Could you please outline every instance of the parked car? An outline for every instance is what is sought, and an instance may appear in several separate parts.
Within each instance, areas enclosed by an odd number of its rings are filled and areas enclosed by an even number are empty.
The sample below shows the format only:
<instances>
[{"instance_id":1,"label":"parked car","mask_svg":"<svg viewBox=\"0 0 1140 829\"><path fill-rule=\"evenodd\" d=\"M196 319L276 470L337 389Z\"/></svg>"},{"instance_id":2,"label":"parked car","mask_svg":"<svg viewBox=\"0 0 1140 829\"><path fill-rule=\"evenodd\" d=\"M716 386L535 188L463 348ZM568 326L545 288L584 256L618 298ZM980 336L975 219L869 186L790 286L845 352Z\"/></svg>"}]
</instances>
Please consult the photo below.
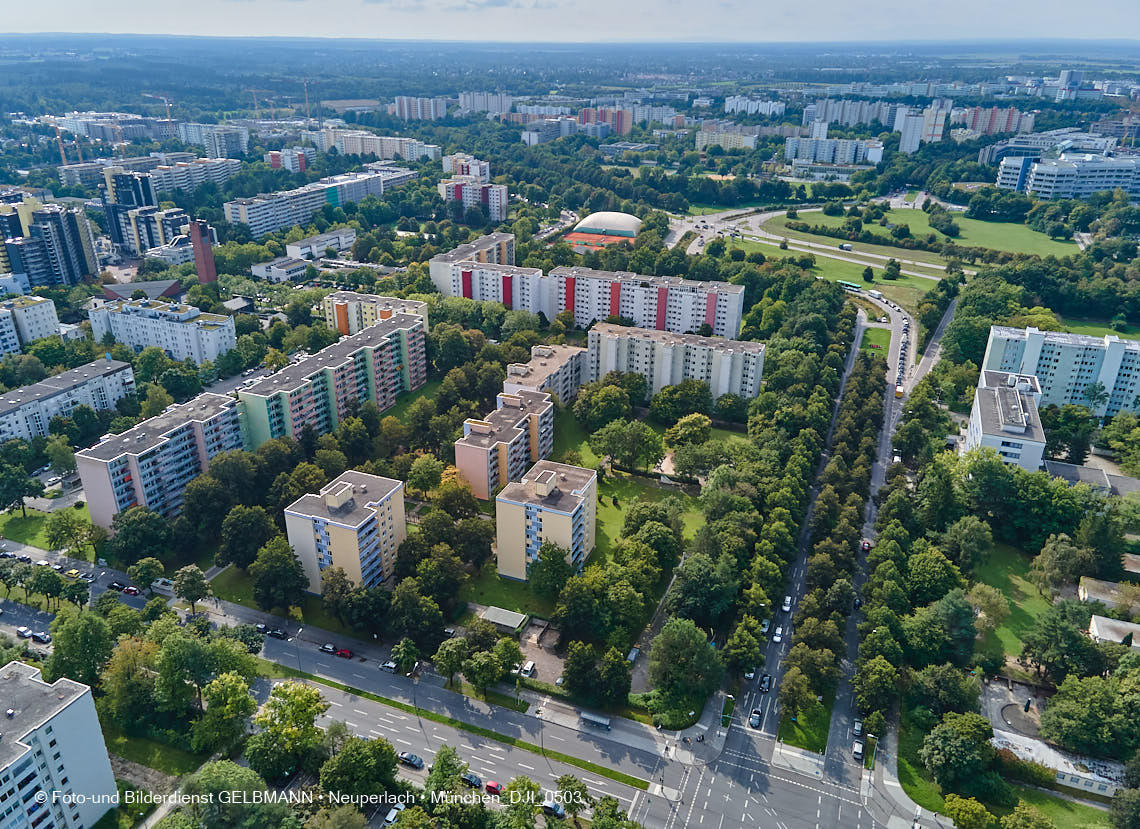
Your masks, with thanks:
<instances>
[{"instance_id":1,"label":"parked car","mask_svg":"<svg viewBox=\"0 0 1140 829\"><path fill-rule=\"evenodd\" d=\"M17 555L17 561L24 563L31 563L32 561L31 557L25 554Z\"/></svg>"},{"instance_id":2,"label":"parked car","mask_svg":"<svg viewBox=\"0 0 1140 829\"><path fill-rule=\"evenodd\" d=\"M863 539L861 543L861 548L863 552L867 552L871 550L872 546L871 542L867 539Z\"/></svg>"},{"instance_id":3,"label":"parked car","mask_svg":"<svg viewBox=\"0 0 1140 829\"><path fill-rule=\"evenodd\" d=\"M124 595L136 596L140 595L140 589L133 585L129 585L124 587L122 591Z\"/></svg>"},{"instance_id":4,"label":"parked car","mask_svg":"<svg viewBox=\"0 0 1140 829\"><path fill-rule=\"evenodd\" d=\"M96 576L91 572L85 572L81 574L79 578L90 583L94 582L96 580Z\"/></svg>"},{"instance_id":5,"label":"parked car","mask_svg":"<svg viewBox=\"0 0 1140 829\"><path fill-rule=\"evenodd\" d=\"M118 581L113 581L108 585L108 589L121 592L125 589L126 585Z\"/></svg>"},{"instance_id":6,"label":"parked car","mask_svg":"<svg viewBox=\"0 0 1140 829\"><path fill-rule=\"evenodd\" d=\"M288 638L288 633L284 630L279 628L275 628L268 631L267 635L280 640L284 640Z\"/></svg>"},{"instance_id":7,"label":"parked car","mask_svg":"<svg viewBox=\"0 0 1140 829\"><path fill-rule=\"evenodd\" d=\"M771 675L766 673L762 676L759 687L760 693L766 693L770 691L772 680Z\"/></svg>"},{"instance_id":8,"label":"parked car","mask_svg":"<svg viewBox=\"0 0 1140 829\"><path fill-rule=\"evenodd\" d=\"M750 681L755 679L757 670L755 667L748 669L744 674L744 678Z\"/></svg>"},{"instance_id":9,"label":"parked car","mask_svg":"<svg viewBox=\"0 0 1140 829\"><path fill-rule=\"evenodd\" d=\"M775 630L772 639L773 642L778 643L782 642L783 632L783 626L778 626Z\"/></svg>"},{"instance_id":10,"label":"parked car","mask_svg":"<svg viewBox=\"0 0 1140 829\"><path fill-rule=\"evenodd\" d=\"M758 708L754 708L751 712L748 722L751 728L759 728L762 715L762 711Z\"/></svg>"},{"instance_id":11,"label":"parked car","mask_svg":"<svg viewBox=\"0 0 1140 829\"><path fill-rule=\"evenodd\" d=\"M496 796L501 794L504 788L503 784L492 780L489 780L485 786L485 791L488 793Z\"/></svg>"},{"instance_id":12,"label":"parked car","mask_svg":"<svg viewBox=\"0 0 1140 829\"><path fill-rule=\"evenodd\" d=\"M461 781L466 785L474 789L478 789L482 788L482 782L479 776L468 770L461 775Z\"/></svg>"},{"instance_id":13,"label":"parked car","mask_svg":"<svg viewBox=\"0 0 1140 829\"><path fill-rule=\"evenodd\" d=\"M49 567L51 566L49 561L43 559L36 561L36 566L43 567Z\"/></svg>"},{"instance_id":14,"label":"parked car","mask_svg":"<svg viewBox=\"0 0 1140 829\"><path fill-rule=\"evenodd\" d=\"M401 813L405 808L405 803L397 801L393 807L388 812L384 820L385 825L394 825L398 819Z\"/></svg>"},{"instance_id":15,"label":"parked car","mask_svg":"<svg viewBox=\"0 0 1140 829\"><path fill-rule=\"evenodd\" d=\"M783 600L782 607L783 612L790 612L792 603L792 598L790 595L786 595Z\"/></svg>"},{"instance_id":16,"label":"parked car","mask_svg":"<svg viewBox=\"0 0 1140 829\"><path fill-rule=\"evenodd\" d=\"M864 752L864 741L856 739L853 744L853 757L857 760L862 760Z\"/></svg>"},{"instance_id":17,"label":"parked car","mask_svg":"<svg viewBox=\"0 0 1140 829\"><path fill-rule=\"evenodd\" d=\"M863 720L856 718L853 722L852 730L855 737L861 737L863 734Z\"/></svg>"},{"instance_id":18,"label":"parked car","mask_svg":"<svg viewBox=\"0 0 1140 829\"><path fill-rule=\"evenodd\" d=\"M18 637L23 639L27 639L32 637L33 633L29 628L22 626L16 628L16 633Z\"/></svg>"},{"instance_id":19,"label":"parked car","mask_svg":"<svg viewBox=\"0 0 1140 829\"><path fill-rule=\"evenodd\" d=\"M9 552L5 551L0 551L0 559L12 559L16 557L14 553Z\"/></svg>"},{"instance_id":20,"label":"parked car","mask_svg":"<svg viewBox=\"0 0 1140 829\"><path fill-rule=\"evenodd\" d=\"M760 630L761 634L767 635L770 629L771 625L771 619L764 619L761 623Z\"/></svg>"},{"instance_id":21,"label":"parked car","mask_svg":"<svg viewBox=\"0 0 1140 829\"><path fill-rule=\"evenodd\" d=\"M398 667L394 661L389 660L385 662L380 665L380 669L391 673L395 673Z\"/></svg>"},{"instance_id":22,"label":"parked car","mask_svg":"<svg viewBox=\"0 0 1140 829\"><path fill-rule=\"evenodd\" d=\"M47 632L41 631L32 632L31 639L34 641L41 644L49 644L51 641L51 637Z\"/></svg>"},{"instance_id":23,"label":"parked car","mask_svg":"<svg viewBox=\"0 0 1140 829\"><path fill-rule=\"evenodd\" d=\"M255 629L258 633L263 635L267 634L268 630L267 626L261 623L255 624Z\"/></svg>"},{"instance_id":24,"label":"parked car","mask_svg":"<svg viewBox=\"0 0 1140 829\"><path fill-rule=\"evenodd\" d=\"M354 653L349 649L345 648L339 648L335 650L335 655L342 658L351 659Z\"/></svg>"},{"instance_id":25,"label":"parked car","mask_svg":"<svg viewBox=\"0 0 1140 829\"><path fill-rule=\"evenodd\" d=\"M66 578L72 579L76 579L80 577L80 573L77 569L73 568L64 573Z\"/></svg>"},{"instance_id":26,"label":"parked car","mask_svg":"<svg viewBox=\"0 0 1140 829\"><path fill-rule=\"evenodd\" d=\"M319 651L324 653L331 654L335 654L338 650L334 644L330 643L326 643L319 646Z\"/></svg>"},{"instance_id":27,"label":"parked car","mask_svg":"<svg viewBox=\"0 0 1140 829\"><path fill-rule=\"evenodd\" d=\"M545 798L541 806L542 810L545 815L556 817L560 819L565 816L565 810L561 803L557 802L549 792Z\"/></svg>"},{"instance_id":28,"label":"parked car","mask_svg":"<svg viewBox=\"0 0 1140 829\"><path fill-rule=\"evenodd\" d=\"M398 754L398 758L399 762L405 765L418 770L424 768L424 760L414 753L404 751Z\"/></svg>"}]
</instances>

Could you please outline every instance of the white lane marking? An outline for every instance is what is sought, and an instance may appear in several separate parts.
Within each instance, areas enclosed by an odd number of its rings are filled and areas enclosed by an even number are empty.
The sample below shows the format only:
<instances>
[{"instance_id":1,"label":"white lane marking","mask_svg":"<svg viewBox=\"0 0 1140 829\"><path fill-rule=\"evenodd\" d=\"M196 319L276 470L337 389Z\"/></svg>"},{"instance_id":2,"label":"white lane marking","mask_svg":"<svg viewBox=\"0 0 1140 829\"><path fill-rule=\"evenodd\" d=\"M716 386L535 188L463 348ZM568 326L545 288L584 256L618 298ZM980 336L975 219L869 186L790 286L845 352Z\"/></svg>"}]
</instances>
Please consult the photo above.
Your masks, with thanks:
<instances>
[{"instance_id":1,"label":"white lane marking","mask_svg":"<svg viewBox=\"0 0 1140 829\"><path fill-rule=\"evenodd\" d=\"M410 746L413 745L409 742L405 740L397 738L396 742L397 742L404 745Z\"/></svg>"},{"instance_id":2,"label":"white lane marking","mask_svg":"<svg viewBox=\"0 0 1140 829\"><path fill-rule=\"evenodd\" d=\"M535 767L520 762L518 765L520 767L528 770L529 771L535 771Z\"/></svg>"},{"instance_id":3,"label":"white lane marking","mask_svg":"<svg viewBox=\"0 0 1140 829\"><path fill-rule=\"evenodd\" d=\"M353 709L354 712L363 716L368 716L368 712L358 709Z\"/></svg>"}]
</instances>

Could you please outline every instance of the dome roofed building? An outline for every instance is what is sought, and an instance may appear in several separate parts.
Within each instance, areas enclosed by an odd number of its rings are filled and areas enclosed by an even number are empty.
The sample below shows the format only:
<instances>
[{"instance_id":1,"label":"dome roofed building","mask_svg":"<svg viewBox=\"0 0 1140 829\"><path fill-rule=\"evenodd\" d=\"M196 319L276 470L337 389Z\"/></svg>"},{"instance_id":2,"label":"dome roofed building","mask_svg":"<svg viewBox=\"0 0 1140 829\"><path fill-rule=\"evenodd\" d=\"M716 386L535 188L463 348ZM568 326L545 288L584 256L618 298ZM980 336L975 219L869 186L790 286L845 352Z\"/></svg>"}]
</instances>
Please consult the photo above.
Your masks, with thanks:
<instances>
[{"instance_id":1,"label":"dome roofed building","mask_svg":"<svg viewBox=\"0 0 1140 829\"><path fill-rule=\"evenodd\" d=\"M642 224L642 220L635 216L627 213L607 211L594 213L581 220L565 238L578 251L601 247L616 243L632 243Z\"/></svg>"}]
</instances>

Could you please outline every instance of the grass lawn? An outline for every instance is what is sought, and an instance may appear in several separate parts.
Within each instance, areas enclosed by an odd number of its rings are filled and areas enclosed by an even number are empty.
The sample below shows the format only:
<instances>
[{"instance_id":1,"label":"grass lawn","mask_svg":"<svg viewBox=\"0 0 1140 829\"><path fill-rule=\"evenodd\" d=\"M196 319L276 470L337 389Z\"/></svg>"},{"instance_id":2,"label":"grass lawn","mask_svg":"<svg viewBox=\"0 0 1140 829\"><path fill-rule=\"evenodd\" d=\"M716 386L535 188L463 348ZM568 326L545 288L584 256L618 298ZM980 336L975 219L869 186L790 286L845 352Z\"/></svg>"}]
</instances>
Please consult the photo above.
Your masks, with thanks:
<instances>
[{"instance_id":1,"label":"grass lawn","mask_svg":"<svg viewBox=\"0 0 1140 829\"><path fill-rule=\"evenodd\" d=\"M1140 326L1128 324L1120 331L1114 330L1108 321L1086 318L1065 318L1061 320L1065 331L1100 337L1111 334L1127 338L1140 338Z\"/></svg>"},{"instance_id":2,"label":"grass lawn","mask_svg":"<svg viewBox=\"0 0 1140 829\"><path fill-rule=\"evenodd\" d=\"M718 213L736 210L748 210L754 208L766 206L764 201L753 201L731 206L704 204L690 204L688 211L688 215L700 215Z\"/></svg>"},{"instance_id":3,"label":"grass lawn","mask_svg":"<svg viewBox=\"0 0 1140 829\"><path fill-rule=\"evenodd\" d=\"M910 723L908 710L904 705L899 737L897 764L899 780L905 792L917 805L934 812L944 812L945 803L939 786L929 777L918 756L925 734Z\"/></svg>"},{"instance_id":4,"label":"grass lawn","mask_svg":"<svg viewBox=\"0 0 1140 829\"><path fill-rule=\"evenodd\" d=\"M861 345L861 349L872 350L872 346L877 346L874 350L885 350L889 348L891 337L891 331L885 328L869 327L864 329Z\"/></svg>"},{"instance_id":5,"label":"grass lawn","mask_svg":"<svg viewBox=\"0 0 1140 829\"><path fill-rule=\"evenodd\" d=\"M987 561L975 567L974 576L975 580L992 586L1000 590L1009 602L1011 612L1003 624L994 631L1006 654L1012 656L1019 654L1023 644L1023 637L1039 615L1046 611L1050 603L1027 578L1031 561L1029 557L1015 548L1002 544L997 544Z\"/></svg>"},{"instance_id":6,"label":"grass lawn","mask_svg":"<svg viewBox=\"0 0 1140 829\"><path fill-rule=\"evenodd\" d=\"M94 829L130 829L141 821L154 810L155 806L141 803L128 804L124 801L128 792L143 793L141 789L124 780L116 779L116 784L121 804L116 808L109 809L94 825Z\"/></svg>"},{"instance_id":7,"label":"grass lawn","mask_svg":"<svg viewBox=\"0 0 1140 829\"><path fill-rule=\"evenodd\" d=\"M1039 810L1058 827L1080 827L1084 829L1095 827L1103 827L1109 829L1112 825L1108 812L1097 808L1050 795L1039 789L1013 784L1013 788L1018 798ZM990 810L1000 817L1013 810L990 806Z\"/></svg>"},{"instance_id":8,"label":"grass lawn","mask_svg":"<svg viewBox=\"0 0 1140 829\"><path fill-rule=\"evenodd\" d=\"M438 393L443 380L431 380L414 392L399 397L394 405L388 409L381 412L381 417L394 416L403 423L408 408L417 400L421 398L435 399Z\"/></svg>"},{"instance_id":9,"label":"grass lawn","mask_svg":"<svg viewBox=\"0 0 1140 829\"><path fill-rule=\"evenodd\" d=\"M788 715L781 715L778 737L782 742L813 752L823 752L826 746L832 710L834 702L834 692L825 696L822 703L817 702L806 712L802 712L794 722Z\"/></svg>"},{"instance_id":10,"label":"grass lawn","mask_svg":"<svg viewBox=\"0 0 1140 829\"><path fill-rule=\"evenodd\" d=\"M595 550L587 562L588 566L607 562L621 532L626 508L636 500L661 500L671 495L678 497L687 505L682 517L684 537L691 539L703 520L703 515L697 506L695 498L677 489L668 489L655 486L646 479L631 476L615 471L599 483Z\"/></svg>"},{"instance_id":11,"label":"grass lawn","mask_svg":"<svg viewBox=\"0 0 1140 829\"><path fill-rule=\"evenodd\" d=\"M1016 253L1063 256L1075 254L1080 250L1073 240L1058 241L1023 224L984 221L966 218L960 213L951 213L953 220L960 226L961 232L953 241L960 246L979 247ZM922 238L934 231L940 240L947 238L931 228L928 220L929 216L920 209L897 209L886 212L887 220L893 224L907 224L913 237ZM812 225L841 226L846 220L847 216L828 216L821 213L803 213L802 220ZM888 235L890 231L874 223L868 229L877 235ZM905 256L912 251L903 251Z\"/></svg>"},{"instance_id":12,"label":"grass lawn","mask_svg":"<svg viewBox=\"0 0 1140 829\"><path fill-rule=\"evenodd\" d=\"M229 567L214 578L211 583L214 593L218 598L255 609L260 609L254 600L252 579L245 573L236 567ZM350 637L357 637L356 633L342 624L334 617L325 611L319 597L307 595L300 607L290 608L290 617L296 621L320 628L328 632Z\"/></svg>"},{"instance_id":13,"label":"grass lawn","mask_svg":"<svg viewBox=\"0 0 1140 829\"><path fill-rule=\"evenodd\" d=\"M49 513L28 508L24 517L18 509L0 515L0 536L43 549L49 549L46 533L46 524ZM80 510L72 510L81 518L90 522L90 513L85 502ZM85 550L84 554L90 561L90 550Z\"/></svg>"},{"instance_id":14,"label":"grass lawn","mask_svg":"<svg viewBox=\"0 0 1140 829\"><path fill-rule=\"evenodd\" d=\"M799 218L790 220L781 215L768 220L763 226L764 231L791 239L798 239L836 247L845 240L788 229L786 225L788 221L803 221L810 225L819 224L827 224L828 220L840 219L834 223L839 226L845 217L829 217L818 211L800 213ZM904 249L893 246L855 242L853 254L868 253L916 262L938 265L945 264L945 260L938 254L929 251ZM907 264L903 267L914 269L915 265ZM883 228L877 228L884 234L888 232Z\"/></svg>"},{"instance_id":15,"label":"grass lawn","mask_svg":"<svg viewBox=\"0 0 1140 829\"><path fill-rule=\"evenodd\" d=\"M463 601L486 605L492 605L546 619L550 619L554 611L554 603L538 596L525 584L501 578L494 572L494 568L488 565L480 576L469 580L461 589L460 597Z\"/></svg>"},{"instance_id":16,"label":"grass lawn","mask_svg":"<svg viewBox=\"0 0 1140 829\"><path fill-rule=\"evenodd\" d=\"M205 761L206 757L145 738L125 735L113 723L101 721L104 738L109 752L128 760L174 776L179 776L193 772Z\"/></svg>"}]
</instances>

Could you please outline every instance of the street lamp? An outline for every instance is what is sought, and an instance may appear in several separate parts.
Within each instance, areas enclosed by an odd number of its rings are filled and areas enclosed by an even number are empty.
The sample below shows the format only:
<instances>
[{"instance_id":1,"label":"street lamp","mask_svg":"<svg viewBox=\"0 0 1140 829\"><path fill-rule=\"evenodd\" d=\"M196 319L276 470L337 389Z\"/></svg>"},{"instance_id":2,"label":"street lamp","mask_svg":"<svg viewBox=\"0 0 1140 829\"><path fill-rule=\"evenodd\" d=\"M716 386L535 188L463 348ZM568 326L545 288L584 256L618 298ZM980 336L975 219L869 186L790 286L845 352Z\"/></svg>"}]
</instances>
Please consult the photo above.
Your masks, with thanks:
<instances>
[{"instance_id":1,"label":"street lamp","mask_svg":"<svg viewBox=\"0 0 1140 829\"><path fill-rule=\"evenodd\" d=\"M872 756L870 762L870 767L873 771L875 764L875 759L877 752L877 742L878 738L872 732L867 732L866 736L868 740L873 740L874 744L872 750Z\"/></svg>"},{"instance_id":2,"label":"street lamp","mask_svg":"<svg viewBox=\"0 0 1140 829\"><path fill-rule=\"evenodd\" d=\"M295 645L295 652L297 661L298 673L302 672L300 657L299 646L300 636L303 631L303 627L297 629L298 630L293 640Z\"/></svg>"}]
</instances>

